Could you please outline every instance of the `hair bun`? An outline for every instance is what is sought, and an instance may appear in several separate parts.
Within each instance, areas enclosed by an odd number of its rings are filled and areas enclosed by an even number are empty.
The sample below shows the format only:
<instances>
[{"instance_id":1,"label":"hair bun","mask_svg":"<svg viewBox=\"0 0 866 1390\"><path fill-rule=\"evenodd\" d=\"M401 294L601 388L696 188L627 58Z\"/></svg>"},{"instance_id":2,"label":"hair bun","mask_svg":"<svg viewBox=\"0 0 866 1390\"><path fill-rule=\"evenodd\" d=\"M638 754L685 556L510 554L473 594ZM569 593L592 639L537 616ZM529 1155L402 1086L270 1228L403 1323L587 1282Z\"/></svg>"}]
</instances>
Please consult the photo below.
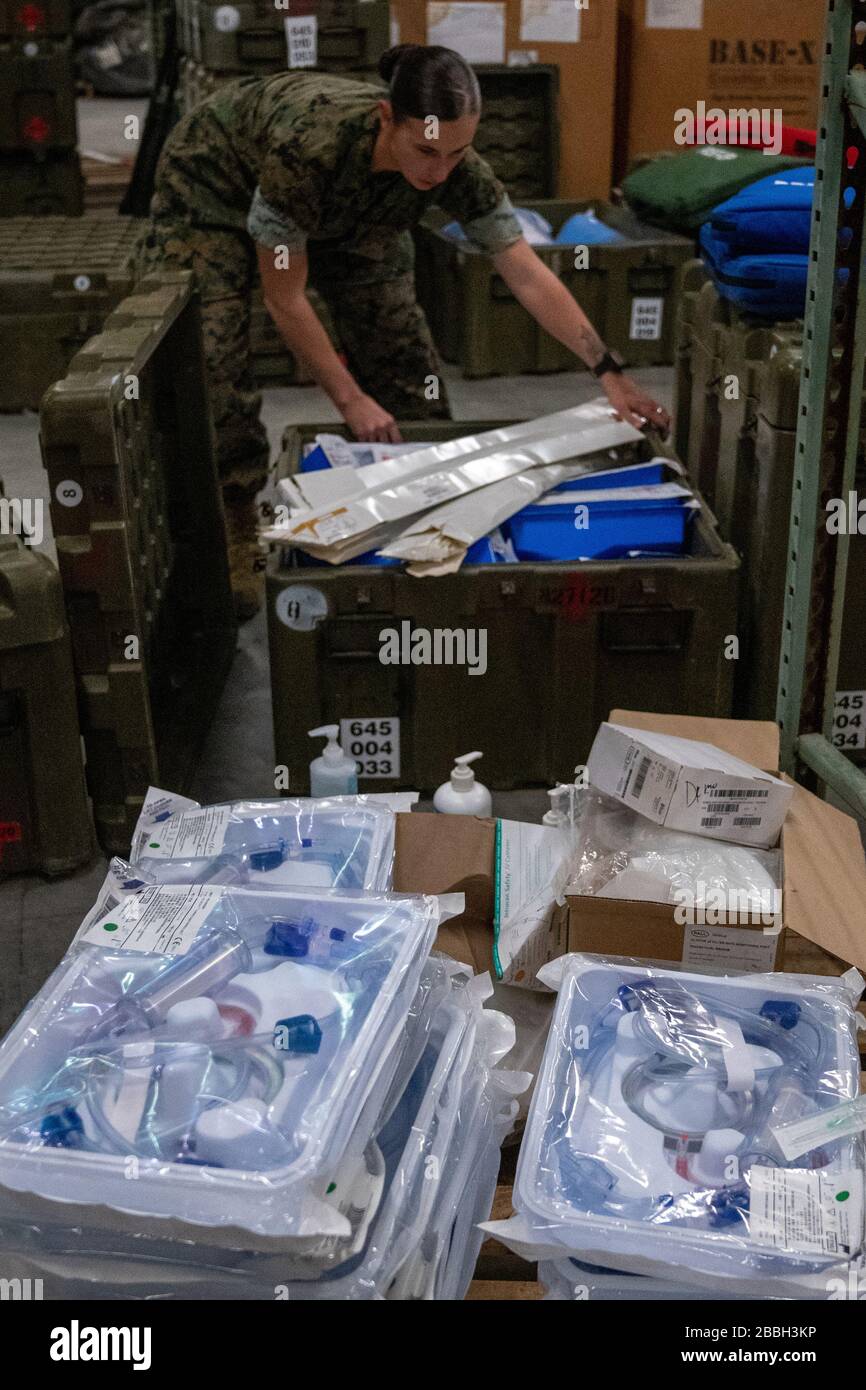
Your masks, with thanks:
<instances>
[{"instance_id":1,"label":"hair bun","mask_svg":"<svg viewBox=\"0 0 866 1390\"><path fill-rule=\"evenodd\" d=\"M421 46L416 44L407 43L394 46L387 50L380 56L378 64L378 71L383 80L390 83L397 66L411 52L418 50Z\"/></svg>"}]
</instances>

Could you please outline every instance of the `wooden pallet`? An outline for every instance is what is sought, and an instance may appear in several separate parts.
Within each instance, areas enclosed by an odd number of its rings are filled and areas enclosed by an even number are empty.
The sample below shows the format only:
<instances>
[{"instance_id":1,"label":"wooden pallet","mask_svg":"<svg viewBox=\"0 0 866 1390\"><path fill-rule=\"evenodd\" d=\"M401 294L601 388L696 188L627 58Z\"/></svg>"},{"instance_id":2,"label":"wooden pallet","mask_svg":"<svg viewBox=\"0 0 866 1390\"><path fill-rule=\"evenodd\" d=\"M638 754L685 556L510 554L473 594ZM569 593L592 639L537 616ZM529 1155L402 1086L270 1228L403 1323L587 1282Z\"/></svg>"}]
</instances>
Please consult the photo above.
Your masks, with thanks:
<instances>
[{"instance_id":1,"label":"wooden pallet","mask_svg":"<svg viewBox=\"0 0 866 1390\"><path fill-rule=\"evenodd\" d=\"M486 1238L481 1249L467 1299L475 1301L535 1301L543 1298L545 1290L537 1281L537 1266L516 1255L500 1242L492 1238ZM512 1194L519 1144L512 1144L503 1150L500 1173L490 1219L506 1219L513 1214Z\"/></svg>"}]
</instances>

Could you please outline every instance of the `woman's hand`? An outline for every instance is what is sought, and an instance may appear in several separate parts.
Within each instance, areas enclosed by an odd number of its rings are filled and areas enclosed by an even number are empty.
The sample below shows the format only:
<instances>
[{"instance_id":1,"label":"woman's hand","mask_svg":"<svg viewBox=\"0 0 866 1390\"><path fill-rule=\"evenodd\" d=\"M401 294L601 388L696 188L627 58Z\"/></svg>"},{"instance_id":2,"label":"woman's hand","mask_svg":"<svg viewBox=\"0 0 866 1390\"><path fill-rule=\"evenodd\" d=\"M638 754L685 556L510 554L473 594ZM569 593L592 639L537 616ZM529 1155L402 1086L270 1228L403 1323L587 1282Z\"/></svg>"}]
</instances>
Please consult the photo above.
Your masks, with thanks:
<instances>
[{"instance_id":1,"label":"woman's hand","mask_svg":"<svg viewBox=\"0 0 866 1390\"><path fill-rule=\"evenodd\" d=\"M670 427L670 417L666 410L626 375L609 371L600 380L610 403L620 418L639 429L649 424L665 437Z\"/></svg>"},{"instance_id":2,"label":"woman's hand","mask_svg":"<svg viewBox=\"0 0 866 1390\"><path fill-rule=\"evenodd\" d=\"M342 405L342 415L357 440L370 442L397 443L401 442L401 434L393 416L382 408L373 398L365 394L360 394Z\"/></svg>"}]
</instances>

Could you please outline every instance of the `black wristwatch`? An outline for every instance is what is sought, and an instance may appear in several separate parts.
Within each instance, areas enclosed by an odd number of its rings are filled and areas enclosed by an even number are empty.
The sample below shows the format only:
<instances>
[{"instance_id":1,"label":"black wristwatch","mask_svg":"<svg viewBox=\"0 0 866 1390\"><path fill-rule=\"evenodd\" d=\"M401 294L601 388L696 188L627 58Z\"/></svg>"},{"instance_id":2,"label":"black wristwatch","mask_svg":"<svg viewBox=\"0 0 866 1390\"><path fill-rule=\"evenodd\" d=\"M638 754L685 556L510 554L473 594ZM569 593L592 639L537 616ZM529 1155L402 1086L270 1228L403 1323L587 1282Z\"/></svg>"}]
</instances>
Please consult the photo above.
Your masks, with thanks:
<instances>
[{"instance_id":1,"label":"black wristwatch","mask_svg":"<svg viewBox=\"0 0 866 1390\"><path fill-rule=\"evenodd\" d=\"M623 370L623 363L617 356L606 350L603 356L597 365L591 369L595 377L599 378L608 373L622 374Z\"/></svg>"}]
</instances>

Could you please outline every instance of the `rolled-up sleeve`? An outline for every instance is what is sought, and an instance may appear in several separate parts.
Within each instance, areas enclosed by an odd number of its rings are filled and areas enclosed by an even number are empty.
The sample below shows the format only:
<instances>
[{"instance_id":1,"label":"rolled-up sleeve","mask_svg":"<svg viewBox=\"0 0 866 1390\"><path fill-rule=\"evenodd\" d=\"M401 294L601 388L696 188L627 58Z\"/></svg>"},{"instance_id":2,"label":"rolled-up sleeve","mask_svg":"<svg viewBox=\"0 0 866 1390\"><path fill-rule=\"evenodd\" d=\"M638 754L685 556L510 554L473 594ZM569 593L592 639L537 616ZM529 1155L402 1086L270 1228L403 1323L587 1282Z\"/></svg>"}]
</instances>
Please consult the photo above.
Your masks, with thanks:
<instances>
[{"instance_id":1,"label":"rolled-up sleeve","mask_svg":"<svg viewBox=\"0 0 866 1390\"><path fill-rule=\"evenodd\" d=\"M253 199L247 221L247 228L251 236L257 243L270 248L286 246L289 251L302 252L306 249L307 235L303 230L292 218L273 207L262 195L261 189L257 187Z\"/></svg>"},{"instance_id":2,"label":"rolled-up sleeve","mask_svg":"<svg viewBox=\"0 0 866 1390\"><path fill-rule=\"evenodd\" d=\"M457 219L474 249L493 256L520 240L522 231L504 187L487 164L474 150L470 150L447 181L436 201L438 205Z\"/></svg>"}]
</instances>

